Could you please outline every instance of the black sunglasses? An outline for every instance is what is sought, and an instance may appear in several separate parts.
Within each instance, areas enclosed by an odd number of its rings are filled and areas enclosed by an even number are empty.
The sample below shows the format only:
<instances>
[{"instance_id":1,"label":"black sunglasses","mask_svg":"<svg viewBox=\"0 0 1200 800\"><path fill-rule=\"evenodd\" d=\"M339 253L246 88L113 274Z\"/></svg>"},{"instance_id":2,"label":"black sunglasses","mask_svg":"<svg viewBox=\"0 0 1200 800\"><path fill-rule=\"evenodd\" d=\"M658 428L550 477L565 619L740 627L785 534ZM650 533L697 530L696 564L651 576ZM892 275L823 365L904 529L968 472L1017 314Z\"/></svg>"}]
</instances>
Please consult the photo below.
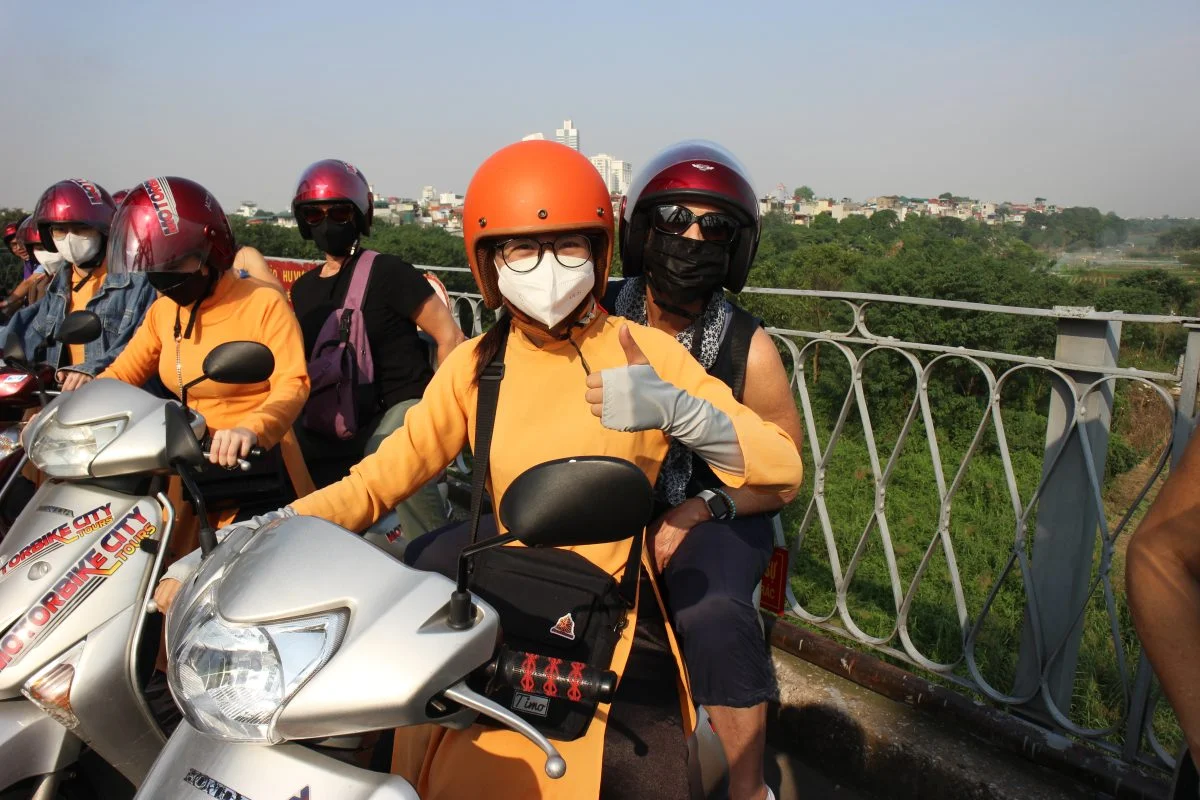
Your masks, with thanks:
<instances>
[{"instance_id":1,"label":"black sunglasses","mask_svg":"<svg viewBox=\"0 0 1200 800\"><path fill-rule=\"evenodd\" d=\"M682 235L694 224L698 224L701 236L705 241L728 242L734 238L742 226L738 220L728 214L720 212L710 212L698 216L688 208L680 205L669 204L656 206L652 213L652 224L655 229L664 233L677 236Z\"/></svg>"},{"instance_id":2,"label":"black sunglasses","mask_svg":"<svg viewBox=\"0 0 1200 800\"><path fill-rule=\"evenodd\" d=\"M327 216L334 223L341 224L354 220L355 208L350 205L336 205L327 209L314 205L300 207L299 212L302 221L311 226L319 225Z\"/></svg>"}]
</instances>

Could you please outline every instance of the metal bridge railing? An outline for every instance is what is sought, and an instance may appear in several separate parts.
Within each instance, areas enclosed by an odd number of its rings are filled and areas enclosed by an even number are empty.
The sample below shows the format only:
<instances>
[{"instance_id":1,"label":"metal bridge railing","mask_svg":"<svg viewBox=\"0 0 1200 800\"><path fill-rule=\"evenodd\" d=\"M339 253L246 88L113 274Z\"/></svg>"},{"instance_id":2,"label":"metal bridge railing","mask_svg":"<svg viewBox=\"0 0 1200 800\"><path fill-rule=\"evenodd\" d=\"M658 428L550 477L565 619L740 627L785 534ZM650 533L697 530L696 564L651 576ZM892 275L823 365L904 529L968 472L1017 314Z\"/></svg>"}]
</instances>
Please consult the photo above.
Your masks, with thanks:
<instances>
[{"instance_id":1,"label":"metal bridge railing","mask_svg":"<svg viewBox=\"0 0 1200 800\"><path fill-rule=\"evenodd\" d=\"M1124 759L1170 766L1174 760L1155 736L1153 677L1122 609L1123 585L1113 586L1114 564L1124 559L1121 541L1165 467L1179 458L1192 430L1200 357L1200 319L1098 312L1079 308L1036 309L853 293L747 288L745 292L842 302L849 307L850 326L841 332L768 329L790 359L793 387L799 399L813 469L806 478L814 487L792 544L793 564L806 537L823 537L837 599L833 611L814 611L788 587L792 614L807 622L937 674L1049 727L1092 742ZM902 341L873 333L866 322L869 309L896 305L1025 317L1051 318L1058 329L1052 356L1018 355L940 343ZM981 576L963 574L956 555L963 532L954 523L953 504L986 436L999 452L1013 524L1009 554L981 605L969 608L963 585ZM1102 489L1116 386L1121 382L1140 383L1169 413L1172 425L1161 452L1126 509L1106 509ZM888 490L907 437L920 435L924 431L938 503L936 518L927 521L928 546L912 575L901 577L889 515ZM1031 491L1018 485L1004 423L1002 396L1007 384L1033 370L1050 382L1041 480ZM842 564L845 534L831 520L826 480L832 458L851 426L866 442L875 499L870 520L859 533L849 560ZM934 375L950 361L969 364L987 384L986 404L966 451L947 466L928 390ZM1082 723L1071 714L1080 676L1077 669L1085 618L1102 605L1121 696L1119 718L1100 725ZM963 639L959 659L935 659L918 646L910 611L936 556L942 557ZM886 452L878 448L864 385L864 365L886 353L909 366L916 389L894 445ZM998 594L1011 576L1019 578L1026 599L1013 685L997 686L978 664L981 633L995 612ZM1162 372L1116 366L1124 323L1181 326L1187 330L1186 345L1173 372ZM893 626L885 635L867 633L857 622L851 587L871 541L882 547L894 605ZM849 376L840 413L823 442L814 410L810 365L819 348L832 348L845 360Z\"/></svg>"}]
</instances>

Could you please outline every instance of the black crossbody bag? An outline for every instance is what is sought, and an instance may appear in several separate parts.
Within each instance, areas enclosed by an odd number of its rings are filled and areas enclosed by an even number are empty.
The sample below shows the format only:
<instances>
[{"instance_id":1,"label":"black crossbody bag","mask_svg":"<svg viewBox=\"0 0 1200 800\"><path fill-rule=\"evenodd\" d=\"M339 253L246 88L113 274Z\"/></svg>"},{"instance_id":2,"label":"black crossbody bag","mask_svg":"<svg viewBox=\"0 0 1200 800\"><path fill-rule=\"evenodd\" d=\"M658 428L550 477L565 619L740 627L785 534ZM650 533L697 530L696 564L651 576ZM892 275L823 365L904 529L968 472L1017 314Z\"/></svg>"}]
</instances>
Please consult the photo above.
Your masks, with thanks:
<instances>
[{"instance_id":1,"label":"black crossbody bag","mask_svg":"<svg viewBox=\"0 0 1200 800\"><path fill-rule=\"evenodd\" d=\"M634 536L621 582L574 551L552 548L500 547L480 553L473 562L470 590L498 610L506 648L550 656L549 671L568 676L573 661L608 670L629 610L635 605L643 536ZM551 739L571 741L584 735L594 715L597 703L562 696L553 684L536 674L535 665L529 664L519 690L495 679L483 690L491 699L518 714ZM471 507L471 542L475 544L482 508L492 435L508 337L505 332L496 355L479 379Z\"/></svg>"}]
</instances>

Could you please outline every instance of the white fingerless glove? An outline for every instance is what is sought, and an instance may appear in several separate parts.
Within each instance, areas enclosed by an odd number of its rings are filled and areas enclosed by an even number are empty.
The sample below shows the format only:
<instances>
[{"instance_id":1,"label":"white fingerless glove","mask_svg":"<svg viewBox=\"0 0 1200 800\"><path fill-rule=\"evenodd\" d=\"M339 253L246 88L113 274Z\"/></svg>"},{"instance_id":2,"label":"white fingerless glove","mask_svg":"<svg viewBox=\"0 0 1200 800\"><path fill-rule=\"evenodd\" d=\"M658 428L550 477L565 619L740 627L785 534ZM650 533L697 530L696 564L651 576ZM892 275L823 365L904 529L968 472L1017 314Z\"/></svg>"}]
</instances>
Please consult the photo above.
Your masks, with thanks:
<instances>
[{"instance_id":1,"label":"white fingerless glove","mask_svg":"<svg viewBox=\"0 0 1200 800\"><path fill-rule=\"evenodd\" d=\"M686 446L715 468L730 475L743 476L745 463L731 418L706 400L696 397L661 379L652 366L643 364L603 370L603 405L601 422L607 428L626 432L659 429Z\"/></svg>"}]
</instances>

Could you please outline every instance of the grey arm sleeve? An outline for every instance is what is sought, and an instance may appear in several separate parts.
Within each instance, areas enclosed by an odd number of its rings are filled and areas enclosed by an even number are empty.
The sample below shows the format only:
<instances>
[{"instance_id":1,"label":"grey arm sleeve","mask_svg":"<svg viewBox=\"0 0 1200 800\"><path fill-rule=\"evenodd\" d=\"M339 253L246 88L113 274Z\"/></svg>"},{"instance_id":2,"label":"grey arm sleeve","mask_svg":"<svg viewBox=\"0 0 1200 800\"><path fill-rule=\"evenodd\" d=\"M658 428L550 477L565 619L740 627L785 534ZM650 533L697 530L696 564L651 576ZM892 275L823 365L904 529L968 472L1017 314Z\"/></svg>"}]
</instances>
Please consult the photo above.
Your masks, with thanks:
<instances>
[{"instance_id":1,"label":"grey arm sleeve","mask_svg":"<svg viewBox=\"0 0 1200 800\"><path fill-rule=\"evenodd\" d=\"M730 417L707 401L690 394L661 379L651 365L635 365L603 370L603 407L601 422L607 428L624 431L659 429L686 446L715 468L731 475L744 476L745 461Z\"/></svg>"}]
</instances>

